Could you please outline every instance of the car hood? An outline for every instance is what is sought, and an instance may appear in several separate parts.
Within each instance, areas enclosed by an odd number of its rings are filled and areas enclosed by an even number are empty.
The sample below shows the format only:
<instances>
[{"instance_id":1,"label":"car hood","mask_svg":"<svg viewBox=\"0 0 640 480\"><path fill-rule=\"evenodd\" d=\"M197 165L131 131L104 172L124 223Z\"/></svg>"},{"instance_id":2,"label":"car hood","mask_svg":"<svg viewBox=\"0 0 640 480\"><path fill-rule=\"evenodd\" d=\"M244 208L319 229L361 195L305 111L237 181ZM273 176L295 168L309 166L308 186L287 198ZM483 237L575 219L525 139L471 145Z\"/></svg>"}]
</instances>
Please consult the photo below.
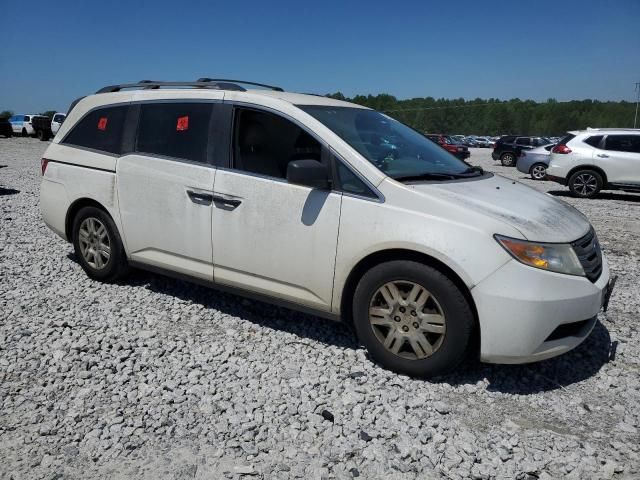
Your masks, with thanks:
<instances>
[{"instance_id":1,"label":"car hood","mask_svg":"<svg viewBox=\"0 0 640 480\"><path fill-rule=\"evenodd\" d=\"M528 240L544 242L572 242L585 235L591 227L588 219L579 211L565 202L520 183L497 175L487 176L483 178L462 181L415 184L410 186L419 192L438 197L474 211L479 215L486 215L508 224L517 230Z\"/></svg>"}]
</instances>

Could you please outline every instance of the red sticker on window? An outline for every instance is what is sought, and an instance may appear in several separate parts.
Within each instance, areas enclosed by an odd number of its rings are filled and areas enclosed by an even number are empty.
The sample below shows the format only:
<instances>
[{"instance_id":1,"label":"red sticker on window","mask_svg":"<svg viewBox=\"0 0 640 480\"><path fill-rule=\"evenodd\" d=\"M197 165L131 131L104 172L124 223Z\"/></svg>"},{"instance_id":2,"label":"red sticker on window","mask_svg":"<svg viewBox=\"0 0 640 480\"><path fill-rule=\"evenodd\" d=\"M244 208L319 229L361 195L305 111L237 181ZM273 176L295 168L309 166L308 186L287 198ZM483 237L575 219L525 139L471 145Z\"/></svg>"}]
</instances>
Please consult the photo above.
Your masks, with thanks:
<instances>
[{"instance_id":1,"label":"red sticker on window","mask_svg":"<svg viewBox=\"0 0 640 480\"><path fill-rule=\"evenodd\" d=\"M189 124L189 117L187 116L181 116L183 117L178 117L177 122L176 130L179 131L184 131L188 130Z\"/></svg>"},{"instance_id":2,"label":"red sticker on window","mask_svg":"<svg viewBox=\"0 0 640 480\"><path fill-rule=\"evenodd\" d=\"M105 131L107 127L107 123L108 121L107 117L101 117L99 120L98 125L98 129L102 131Z\"/></svg>"}]
</instances>

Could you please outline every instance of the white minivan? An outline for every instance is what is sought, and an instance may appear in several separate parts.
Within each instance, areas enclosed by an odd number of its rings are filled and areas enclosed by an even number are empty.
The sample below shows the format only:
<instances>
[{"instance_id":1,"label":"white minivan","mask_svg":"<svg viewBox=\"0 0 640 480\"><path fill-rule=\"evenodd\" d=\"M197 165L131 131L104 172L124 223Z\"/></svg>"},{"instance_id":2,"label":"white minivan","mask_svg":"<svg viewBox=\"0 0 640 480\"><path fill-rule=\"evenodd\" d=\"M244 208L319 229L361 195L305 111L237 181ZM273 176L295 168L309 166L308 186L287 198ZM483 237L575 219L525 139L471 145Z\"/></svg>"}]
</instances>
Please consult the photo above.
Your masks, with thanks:
<instances>
[{"instance_id":1,"label":"white minivan","mask_svg":"<svg viewBox=\"0 0 640 480\"><path fill-rule=\"evenodd\" d=\"M248 82L202 79L196 82L145 82L106 87L74 104L42 160L41 208L46 225L73 245L79 262L90 278L109 282L121 277L130 266L176 276L353 324L358 337L376 362L397 372L423 377L441 374L456 366L468 352L477 352L485 362L518 363L547 359L574 348L588 336L611 292L608 266L592 227L584 216L568 204L519 183L469 166L410 128L377 111L326 97L285 92L279 88Z\"/></svg>"}]
</instances>

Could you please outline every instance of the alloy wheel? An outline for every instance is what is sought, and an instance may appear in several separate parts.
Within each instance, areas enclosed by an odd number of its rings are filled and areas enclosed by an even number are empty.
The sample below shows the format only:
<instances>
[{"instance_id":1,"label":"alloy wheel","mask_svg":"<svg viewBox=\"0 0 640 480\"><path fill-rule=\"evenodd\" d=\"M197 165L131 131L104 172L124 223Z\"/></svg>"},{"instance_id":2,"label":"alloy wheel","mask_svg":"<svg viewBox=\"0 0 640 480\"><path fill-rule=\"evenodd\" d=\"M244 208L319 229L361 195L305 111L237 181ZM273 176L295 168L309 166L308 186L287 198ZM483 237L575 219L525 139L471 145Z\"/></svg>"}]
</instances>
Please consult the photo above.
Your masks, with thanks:
<instances>
[{"instance_id":1,"label":"alloy wheel","mask_svg":"<svg viewBox=\"0 0 640 480\"><path fill-rule=\"evenodd\" d=\"M545 178L546 176L546 167L542 165L536 165L532 168L531 173L532 177L536 180L541 180Z\"/></svg>"},{"instance_id":2,"label":"alloy wheel","mask_svg":"<svg viewBox=\"0 0 640 480\"><path fill-rule=\"evenodd\" d=\"M393 281L385 284L376 291L371 300L369 307L369 320L375 336L388 351L403 358L414 360L422 359L432 356L440 347L444 339L446 330L446 320L443 310L435 297L421 285L408 281Z\"/></svg>"},{"instance_id":3,"label":"alloy wheel","mask_svg":"<svg viewBox=\"0 0 640 480\"><path fill-rule=\"evenodd\" d=\"M94 217L87 217L81 224L78 233L78 240L82 256L89 266L97 270L101 270L108 264L111 254L111 243L107 229L101 221Z\"/></svg>"},{"instance_id":4,"label":"alloy wheel","mask_svg":"<svg viewBox=\"0 0 640 480\"><path fill-rule=\"evenodd\" d=\"M576 177L573 183L573 187L576 192L583 196L588 196L594 193L597 189L597 181L596 177L589 173L582 173Z\"/></svg>"}]
</instances>

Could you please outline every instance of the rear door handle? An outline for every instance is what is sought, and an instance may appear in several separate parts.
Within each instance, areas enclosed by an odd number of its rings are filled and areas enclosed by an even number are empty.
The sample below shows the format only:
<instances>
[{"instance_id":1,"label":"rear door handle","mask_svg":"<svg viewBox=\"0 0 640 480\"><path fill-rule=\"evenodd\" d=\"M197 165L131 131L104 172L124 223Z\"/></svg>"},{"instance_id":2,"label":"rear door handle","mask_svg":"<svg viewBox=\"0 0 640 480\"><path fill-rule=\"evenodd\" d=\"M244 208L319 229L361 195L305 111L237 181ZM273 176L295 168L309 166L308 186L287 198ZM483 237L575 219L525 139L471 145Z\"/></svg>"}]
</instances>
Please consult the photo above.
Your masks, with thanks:
<instances>
[{"instance_id":1,"label":"rear door handle","mask_svg":"<svg viewBox=\"0 0 640 480\"><path fill-rule=\"evenodd\" d=\"M198 192L191 190L187 190L187 194L192 202L201 205L211 205L214 198L212 194Z\"/></svg>"},{"instance_id":2,"label":"rear door handle","mask_svg":"<svg viewBox=\"0 0 640 480\"><path fill-rule=\"evenodd\" d=\"M609 158L609 155L603 154L597 154L597 157L604 158Z\"/></svg>"},{"instance_id":3,"label":"rear door handle","mask_svg":"<svg viewBox=\"0 0 640 480\"><path fill-rule=\"evenodd\" d=\"M229 207L233 209L237 208L242 202L241 200L236 197L233 197L221 194L214 194L213 197L213 201L218 204Z\"/></svg>"}]
</instances>

